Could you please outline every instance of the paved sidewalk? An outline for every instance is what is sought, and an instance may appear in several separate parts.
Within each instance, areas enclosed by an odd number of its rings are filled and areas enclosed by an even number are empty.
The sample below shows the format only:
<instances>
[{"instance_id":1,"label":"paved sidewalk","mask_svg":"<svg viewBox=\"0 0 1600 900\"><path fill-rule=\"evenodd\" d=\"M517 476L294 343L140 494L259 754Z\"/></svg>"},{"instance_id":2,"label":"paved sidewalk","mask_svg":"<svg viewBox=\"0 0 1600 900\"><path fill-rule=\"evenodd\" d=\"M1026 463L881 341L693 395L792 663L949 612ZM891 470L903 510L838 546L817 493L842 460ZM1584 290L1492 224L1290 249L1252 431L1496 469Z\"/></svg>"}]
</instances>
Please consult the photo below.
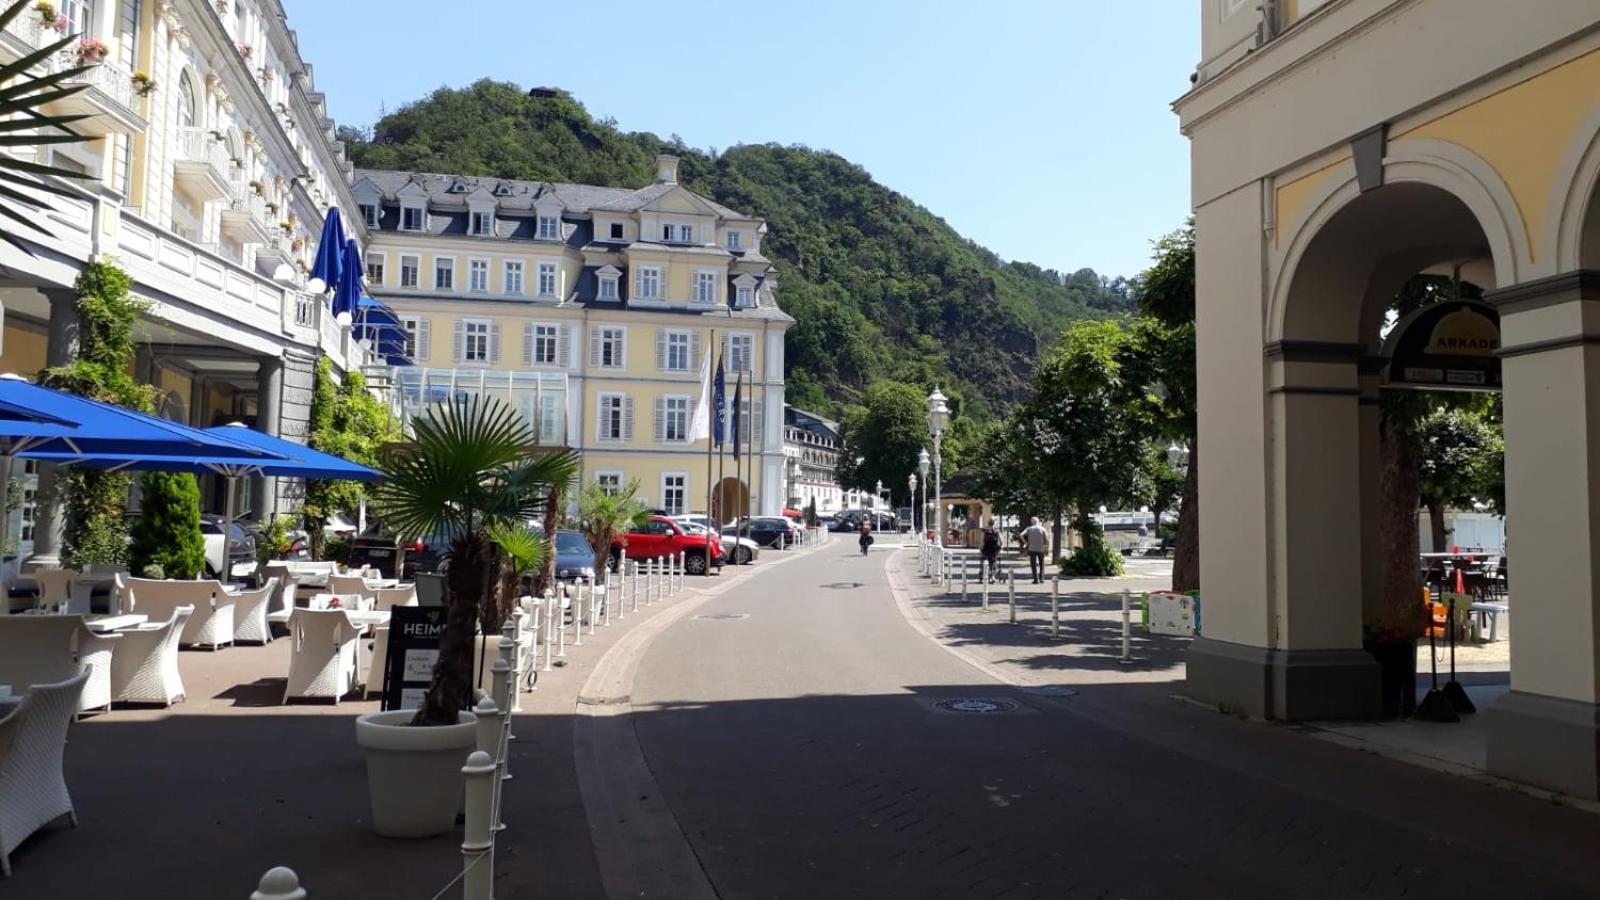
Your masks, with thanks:
<instances>
[{"instance_id":1,"label":"paved sidewalk","mask_svg":"<svg viewBox=\"0 0 1600 900\"><path fill-rule=\"evenodd\" d=\"M969 577L964 600L961 579L957 576L949 589L920 573L915 546L907 545L889 560L889 580L905 616L920 630L967 661L995 667L991 674L1014 684L1032 686L1181 681L1189 639L1146 634L1140 626L1139 594L1170 587L1170 560L1133 560L1126 576L1094 579L1059 579L1059 637L1051 637L1052 580L1038 586L1029 582L1026 560L1003 556L1001 573L1016 573L1016 625L1010 622L1008 582L989 584L988 610L984 609L982 583ZM1132 593L1130 616L1130 664L1121 663L1121 591Z\"/></svg>"}]
</instances>

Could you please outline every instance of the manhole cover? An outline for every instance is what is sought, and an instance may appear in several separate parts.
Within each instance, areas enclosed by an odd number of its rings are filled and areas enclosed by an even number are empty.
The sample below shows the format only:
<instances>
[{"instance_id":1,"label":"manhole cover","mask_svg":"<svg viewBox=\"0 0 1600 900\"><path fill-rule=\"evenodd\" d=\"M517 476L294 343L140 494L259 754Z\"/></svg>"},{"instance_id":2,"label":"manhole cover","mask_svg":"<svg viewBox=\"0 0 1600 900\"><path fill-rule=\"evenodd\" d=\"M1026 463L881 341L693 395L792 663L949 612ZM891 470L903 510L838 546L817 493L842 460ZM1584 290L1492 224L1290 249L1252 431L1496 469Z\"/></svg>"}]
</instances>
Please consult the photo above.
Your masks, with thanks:
<instances>
[{"instance_id":1,"label":"manhole cover","mask_svg":"<svg viewBox=\"0 0 1600 900\"><path fill-rule=\"evenodd\" d=\"M864 583L854 582L837 582L822 585L821 587L825 589L843 590L863 587Z\"/></svg>"},{"instance_id":2,"label":"manhole cover","mask_svg":"<svg viewBox=\"0 0 1600 900\"><path fill-rule=\"evenodd\" d=\"M698 615L693 618L699 620L736 620L748 618L748 614L730 613L717 613L715 614L708 614Z\"/></svg>"},{"instance_id":3,"label":"manhole cover","mask_svg":"<svg viewBox=\"0 0 1600 900\"><path fill-rule=\"evenodd\" d=\"M1036 695L1062 697L1075 696L1077 692L1066 687L1055 685L1026 688L1027 692Z\"/></svg>"},{"instance_id":4,"label":"manhole cover","mask_svg":"<svg viewBox=\"0 0 1600 900\"><path fill-rule=\"evenodd\" d=\"M934 708L946 712L968 714L990 714L1012 712L1018 708L1018 704L1009 700L982 698L961 698L933 702Z\"/></svg>"}]
</instances>

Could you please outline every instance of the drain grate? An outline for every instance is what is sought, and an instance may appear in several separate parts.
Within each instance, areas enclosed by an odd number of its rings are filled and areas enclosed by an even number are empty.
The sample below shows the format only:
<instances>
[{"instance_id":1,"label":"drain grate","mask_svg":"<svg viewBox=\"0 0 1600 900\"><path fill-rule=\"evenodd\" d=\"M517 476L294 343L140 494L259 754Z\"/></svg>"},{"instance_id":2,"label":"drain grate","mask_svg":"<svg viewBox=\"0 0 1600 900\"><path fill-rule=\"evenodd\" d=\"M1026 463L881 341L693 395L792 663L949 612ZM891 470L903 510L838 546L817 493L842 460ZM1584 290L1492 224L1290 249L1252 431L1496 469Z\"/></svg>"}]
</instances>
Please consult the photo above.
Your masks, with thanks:
<instances>
[{"instance_id":1,"label":"drain grate","mask_svg":"<svg viewBox=\"0 0 1600 900\"><path fill-rule=\"evenodd\" d=\"M749 614L735 613L715 613L694 616L695 619L700 620L718 621L723 620L737 620L749 618Z\"/></svg>"},{"instance_id":2,"label":"drain grate","mask_svg":"<svg viewBox=\"0 0 1600 900\"><path fill-rule=\"evenodd\" d=\"M821 585L822 589L841 590L856 589L864 586L864 584L859 582L837 582Z\"/></svg>"},{"instance_id":3,"label":"drain grate","mask_svg":"<svg viewBox=\"0 0 1600 900\"><path fill-rule=\"evenodd\" d=\"M1057 685L1048 685L1028 688L1025 689L1028 693L1041 696L1064 697L1076 696L1077 692L1071 689Z\"/></svg>"},{"instance_id":4,"label":"drain grate","mask_svg":"<svg viewBox=\"0 0 1600 900\"><path fill-rule=\"evenodd\" d=\"M985 715L1012 712L1019 708L1019 704L1009 700L994 698L958 698L939 701L935 701L932 705L936 710L949 713Z\"/></svg>"}]
</instances>

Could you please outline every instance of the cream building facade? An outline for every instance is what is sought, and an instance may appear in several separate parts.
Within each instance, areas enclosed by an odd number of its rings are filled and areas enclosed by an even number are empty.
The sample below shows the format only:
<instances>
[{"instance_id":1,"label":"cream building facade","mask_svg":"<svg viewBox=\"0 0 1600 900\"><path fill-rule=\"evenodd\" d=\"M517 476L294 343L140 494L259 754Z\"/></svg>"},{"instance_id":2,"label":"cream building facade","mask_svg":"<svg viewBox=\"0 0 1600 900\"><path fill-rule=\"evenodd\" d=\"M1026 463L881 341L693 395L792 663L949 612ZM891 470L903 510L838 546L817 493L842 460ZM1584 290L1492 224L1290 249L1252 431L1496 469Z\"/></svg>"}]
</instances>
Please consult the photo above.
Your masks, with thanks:
<instances>
[{"instance_id":1,"label":"cream building facade","mask_svg":"<svg viewBox=\"0 0 1600 900\"><path fill-rule=\"evenodd\" d=\"M1204 636L1193 644L1187 689L1204 700L1283 720L1373 715L1378 707L1378 667L1363 649L1363 609L1381 596L1376 460L1384 311L1400 286L1419 272L1454 274L1483 288L1500 321L1512 603L1511 692L1486 712L1490 771L1593 798L1600 794L1600 422L1600 7L1591 0L1279 0L1202 0L1202 53L1193 88L1175 104L1192 153L1197 248L1199 431Z\"/></svg>"},{"instance_id":2,"label":"cream building facade","mask_svg":"<svg viewBox=\"0 0 1600 900\"><path fill-rule=\"evenodd\" d=\"M64 183L74 197L50 197L40 217L52 236L6 227L31 247L31 255L0 241L0 299L5 314L0 369L29 376L76 354L75 278L88 261L107 259L132 276L135 294L150 304L138 331L137 377L160 388L160 413L198 426L244 418L264 430L300 440L305 436L313 363L326 355L342 373L373 361L319 299L303 290L304 270L327 209L339 207L354 221L354 237L365 240L349 190L352 168L334 138L334 127L278 0L55 0L56 20L31 7L0 32L0 57L14 61L72 32L105 45L104 60L79 77L90 89L56 103L51 111L92 116L76 127L93 137L87 143L23 149L30 158L86 173L88 180ZM28 505L11 533L23 535L23 551L52 556L57 538L52 514ZM246 514L292 506L297 485L266 480L246 492ZM79 60L72 47L39 65L41 73L74 66Z\"/></svg>"},{"instance_id":3,"label":"cream building facade","mask_svg":"<svg viewBox=\"0 0 1600 900\"><path fill-rule=\"evenodd\" d=\"M419 410L444 398L479 392L494 393L519 407L549 443L562 443L582 451L584 478L616 486L637 478L645 502L673 514L706 510L709 486L729 514L742 509L747 493L754 512L775 515L784 504L784 335L792 321L775 302L776 271L761 251L765 223L702 198L677 183L677 158L662 155L654 183L638 190L407 172L357 171L352 190L371 240L366 255L368 293L395 310L409 332L407 351L416 367L396 371L395 386L403 410ZM686 439L699 395L701 364L707 357L725 359L728 401L742 381L742 435L756 434L752 472L736 476L731 456L707 479L707 442Z\"/></svg>"}]
</instances>

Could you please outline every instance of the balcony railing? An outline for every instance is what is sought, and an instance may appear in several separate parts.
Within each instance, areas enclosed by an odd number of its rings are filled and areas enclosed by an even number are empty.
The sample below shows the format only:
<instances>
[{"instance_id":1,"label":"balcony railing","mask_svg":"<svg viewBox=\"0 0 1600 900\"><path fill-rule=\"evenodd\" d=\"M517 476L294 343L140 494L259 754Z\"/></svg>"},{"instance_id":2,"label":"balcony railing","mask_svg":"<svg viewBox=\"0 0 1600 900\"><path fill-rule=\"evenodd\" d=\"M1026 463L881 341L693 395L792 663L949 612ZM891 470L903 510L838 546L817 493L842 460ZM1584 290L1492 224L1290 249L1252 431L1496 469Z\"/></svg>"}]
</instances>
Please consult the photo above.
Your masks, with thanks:
<instances>
[{"instance_id":1,"label":"balcony railing","mask_svg":"<svg viewBox=\"0 0 1600 900\"><path fill-rule=\"evenodd\" d=\"M473 397L492 397L509 404L533 431L539 444L550 446L566 445L568 377L561 373L417 367L394 367L390 387L392 409L408 432L413 419L435 405L464 403Z\"/></svg>"},{"instance_id":2,"label":"balcony railing","mask_svg":"<svg viewBox=\"0 0 1600 900\"><path fill-rule=\"evenodd\" d=\"M89 114L96 117L79 124L76 129L92 134L142 130L146 123L139 111L141 105L133 87L131 69L108 59L65 81L66 85L87 84L91 90L57 101L63 112ZM12 20L0 34L0 50L12 61L61 40L65 34L43 24L37 13L30 9ZM38 67L42 74L80 67L81 63L74 44L70 44Z\"/></svg>"},{"instance_id":3,"label":"balcony railing","mask_svg":"<svg viewBox=\"0 0 1600 900\"><path fill-rule=\"evenodd\" d=\"M223 145L207 128L183 128L180 133L179 148L179 158L184 161L209 163L221 175L229 170L229 158Z\"/></svg>"}]
</instances>

